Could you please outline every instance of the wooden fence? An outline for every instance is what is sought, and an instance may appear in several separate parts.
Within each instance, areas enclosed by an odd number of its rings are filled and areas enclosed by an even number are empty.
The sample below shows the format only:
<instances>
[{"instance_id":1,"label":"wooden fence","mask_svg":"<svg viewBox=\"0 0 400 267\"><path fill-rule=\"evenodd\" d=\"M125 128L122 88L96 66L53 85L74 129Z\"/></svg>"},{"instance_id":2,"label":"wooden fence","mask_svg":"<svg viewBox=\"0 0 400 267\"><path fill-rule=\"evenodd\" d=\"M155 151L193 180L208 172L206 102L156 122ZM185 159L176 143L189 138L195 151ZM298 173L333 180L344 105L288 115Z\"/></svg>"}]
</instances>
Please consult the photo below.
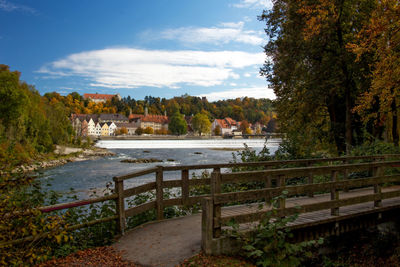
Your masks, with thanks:
<instances>
[{"instance_id":1,"label":"wooden fence","mask_svg":"<svg viewBox=\"0 0 400 267\"><path fill-rule=\"evenodd\" d=\"M337 172L345 167L344 179L347 179L348 171L354 170L352 165L334 165L344 163L366 161L380 161L390 158L400 158L400 155L361 156L295 160L235 163L171 166L159 166L114 177L115 189L111 195L49 206L38 208L45 213L108 201L115 201L115 215L71 226L66 230L75 230L100 223L116 220L118 233L123 235L126 229L126 219L150 210L156 210L157 220L164 220L164 208L172 206L190 206L196 204L200 204L205 197L209 203L211 197L212 204L216 211L212 213L215 222L212 226L212 238L216 237L220 227L226 223L228 219L223 219L218 216L218 210L222 204L240 199L254 199L254 197L241 192L227 194L221 194L220 187L221 183L243 180L261 180L266 181L266 189L256 191L257 197L261 194L272 196L280 193L282 188L269 188L273 176L277 176L278 185L284 185L284 181L292 175L299 176L299 174L309 175L309 184L313 179L313 174L323 171L333 171ZM307 192L311 195L313 191L334 187L336 190L353 186L355 182L364 183L368 181L378 184L379 180L355 180L350 183L343 182L330 184L316 185L310 188L299 186L289 188L290 194ZM126 209L125 206L127 198L136 196L143 193L155 191L156 199L149 202ZM124 181L150 174L155 174L155 181L131 188L124 188ZM221 169L231 169L234 168L263 168L272 170L247 172L245 176L241 173L221 173ZM197 179L190 179L189 175L191 170L209 170L213 170L211 178ZM192 196L190 192L191 188L201 185L211 185L211 194ZM181 193L180 197L169 199L164 199L164 192L165 188L179 188ZM35 237L31 236L7 242L0 244L0 248L33 240ZM381 166L386 166L400 162L393 162L389 163L359 163L357 168L362 167L369 168ZM164 172L180 171L180 179L164 180ZM242 221L250 220L248 217L238 217L237 220ZM318 167L309 167L318 164L327 164L330 166ZM288 209L281 209L285 214L290 213ZM330 205L342 204L339 200ZM298 168L283 169L297 165ZM262 215L255 215L251 218L258 218ZM379 186L375 185L377 192L379 192ZM378 196L387 197L381 194Z\"/></svg>"},{"instance_id":2,"label":"wooden fence","mask_svg":"<svg viewBox=\"0 0 400 267\"><path fill-rule=\"evenodd\" d=\"M282 196L285 190L287 199L294 196L303 196L313 198L316 192L320 194L330 192L330 200L320 202L316 201L308 203L299 207L286 207L286 198L278 198L277 209L273 216L281 217L330 209L330 216L340 216L340 208L367 202L372 202L371 207L378 208L382 206L382 200L400 197L400 190L382 192L382 184L400 182L400 174L385 175L385 171L388 172L400 166L400 161L384 161L384 158L375 158L375 162L345 164L313 167L314 166L253 171L222 173L218 170L214 170L211 174L211 196L203 198L202 209L202 249L209 254L219 254L224 250L223 245L231 248L232 244L227 244L222 238L221 229L232 221L241 224L259 221L266 217L266 210L249 209L245 212L223 216L221 212L221 206L231 203L238 205L245 202L265 202L270 203L272 199L278 196ZM260 189L237 192L230 192L222 193L222 184L233 184L241 182L260 182L264 183L264 188ZM339 191L346 192L354 188L360 189L364 187L371 187L371 192L367 194L339 199ZM367 177L348 179L349 173L357 173L362 172L366 173ZM314 183L314 176L329 176L329 181ZM289 180L300 178L306 178L304 183L291 185ZM310 225L318 223L318 218L308 223L304 223L302 227L306 228ZM342 162L350 162L349 158Z\"/></svg>"}]
</instances>

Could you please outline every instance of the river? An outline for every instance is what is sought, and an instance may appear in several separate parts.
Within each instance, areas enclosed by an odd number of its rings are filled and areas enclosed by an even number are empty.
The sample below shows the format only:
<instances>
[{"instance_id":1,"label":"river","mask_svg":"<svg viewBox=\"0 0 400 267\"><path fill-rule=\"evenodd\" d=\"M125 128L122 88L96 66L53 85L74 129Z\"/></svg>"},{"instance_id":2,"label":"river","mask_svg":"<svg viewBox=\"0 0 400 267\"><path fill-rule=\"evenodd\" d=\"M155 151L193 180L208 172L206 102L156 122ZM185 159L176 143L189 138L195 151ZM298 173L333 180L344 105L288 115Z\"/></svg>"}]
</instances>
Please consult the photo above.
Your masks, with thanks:
<instances>
[{"instance_id":1,"label":"river","mask_svg":"<svg viewBox=\"0 0 400 267\"><path fill-rule=\"evenodd\" d=\"M105 140L99 141L96 145L100 147L106 148L115 153L117 155L91 160L72 162L68 163L62 166L44 170L41 177L42 183L46 189L55 191L65 196L73 189L73 194L76 194L80 199L89 197L94 192L101 195L107 183L112 182L112 177L143 169L160 165L168 166L173 165L205 164L214 163L227 163L232 161L232 153L236 153L235 151L223 150L217 150L224 148L232 149L237 148L243 148L245 143L251 148L258 152L262 149L265 143L265 139L232 139L214 140L209 140ZM150 175L128 180L124 183L126 187L136 186L154 180L154 174ZM134 158L154 158L162 160L164 162L133 164L135 163L122 163L121 160ZM279 146L279 140L274 141L268 141L266 145L272 155ZM166 180L179 178L179 174L175 172L169 172L164 175ZM166 160L171 159L175 161Z\"/></svg>"}]
</instances>

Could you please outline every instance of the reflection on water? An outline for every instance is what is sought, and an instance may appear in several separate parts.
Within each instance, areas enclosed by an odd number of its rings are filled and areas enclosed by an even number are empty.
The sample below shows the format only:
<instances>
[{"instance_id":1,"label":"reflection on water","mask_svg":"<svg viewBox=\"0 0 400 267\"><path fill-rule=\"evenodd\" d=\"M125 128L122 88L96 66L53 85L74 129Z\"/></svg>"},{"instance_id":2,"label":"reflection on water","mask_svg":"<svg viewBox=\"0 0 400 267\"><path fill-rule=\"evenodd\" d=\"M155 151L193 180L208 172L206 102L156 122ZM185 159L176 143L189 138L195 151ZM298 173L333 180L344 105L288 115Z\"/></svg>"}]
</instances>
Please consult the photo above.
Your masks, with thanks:
<instances>
[{"instance_id":1,"label":"reflection on water","mask_svg":"<svg viewBox=\"0 0 400 267\"><path fill-rule=\"evenodd\" d=\"M197 141L211 141L209 140L185 140L185 144L189 146L188 148L181 148L182 144L182 140L145 140L141 141L133 140L125 141L101 141L99 145L108 148L117 154L115 156L100 158L99 159L68 163L64 165L50 169L44 171L42 179L45 185L48 181L52 184L49 189L65 194L72 188L76 191L79 198L87 198L94 190L98 193L102 192L108 182L112 181L112 177L143 169L160 165L168 166L177 165L227 163L232 160L232 151L217 150L213 150L209 148L204 148L191 147L200 143ZM156 179L154 173L149 175L131 179L125 181L125 187L133 187ZM121 163L120 160L129 158L154 158L162 160L164 162L133 164L135 163ZM253 139L254 142L245 142L251 147L257 151L261 150L264 144L264 140L260 139ZM163 175L166 180L175 179L179 179L181 173L177 172L167 172ZM267 143L270 153L274 153L278 147L278 143ZM162 148L146 147L146 145L154 145L155 143L148 141L162 141L157 143ZM228 141L240 141L241 143L239 147L243 147L243 140L226 140ZM139 148L132 148L132 144L138 145ZM232 142L229 144L238 146L236 142ZM175 148L163 148L168 145ZM124 148L112 148L110 147L126 147ZM174 161L167 161L167 159L173 159ZM203 144L210 144L210 142L206 142ZM224 147L228 147L226 142Z\"/></svg>"}]
</instances>

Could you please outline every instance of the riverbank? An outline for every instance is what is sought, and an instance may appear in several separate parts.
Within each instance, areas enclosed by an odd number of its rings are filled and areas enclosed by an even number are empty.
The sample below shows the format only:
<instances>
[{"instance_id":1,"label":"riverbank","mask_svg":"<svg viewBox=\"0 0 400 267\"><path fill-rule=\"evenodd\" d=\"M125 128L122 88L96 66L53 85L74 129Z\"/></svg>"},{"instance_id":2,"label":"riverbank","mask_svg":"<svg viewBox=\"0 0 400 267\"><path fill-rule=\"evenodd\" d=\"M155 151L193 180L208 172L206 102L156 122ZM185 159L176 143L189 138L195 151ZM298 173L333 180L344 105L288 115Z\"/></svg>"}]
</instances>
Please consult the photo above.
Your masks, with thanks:
<instances>
[{"instance_id":1,"label":"riverbank","mask_svg":"<svg viewBox=\"0 0 400 267\"><path fill-rule=\"evenodd\" d=\"M30 172L60 166L70 162L75 162L79 161L92 160L102 157L109 156L114 156L116 153L111 152L104 148L94 147L84 149L80 148L61 146L57 146L53 153L48 154L44 155L40 158L31 163L22 165L13 170L15 171Z\"/></svg>"}]
</instances>

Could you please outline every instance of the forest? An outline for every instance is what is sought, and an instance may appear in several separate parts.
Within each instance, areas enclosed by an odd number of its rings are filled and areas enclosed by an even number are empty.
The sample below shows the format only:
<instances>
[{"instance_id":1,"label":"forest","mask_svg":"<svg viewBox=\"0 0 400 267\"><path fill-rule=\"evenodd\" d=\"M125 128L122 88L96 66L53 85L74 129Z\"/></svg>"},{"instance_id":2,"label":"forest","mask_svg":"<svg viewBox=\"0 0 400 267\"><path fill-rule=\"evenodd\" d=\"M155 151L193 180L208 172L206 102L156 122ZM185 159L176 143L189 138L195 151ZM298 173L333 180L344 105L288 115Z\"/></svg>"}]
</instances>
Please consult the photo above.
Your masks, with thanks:
<instances>
[{"instance_id":1,"label":"forest","mask_svg":"<svg viewBox=\"0 0 400 267\"><path fill-rule=\"evenodd\" d=\"M88 100L76 92L71 93L66 96L63 96L56 92L43 94L49 101L60 102L67 108L67 113L88 114L113 113L120 113L128 116L131 112L134 114L143 114L146 106L149 114L171 116L177 112L186 116L195 115L199 113L206 113L210 119L230 117L238 121L246 120L252 123L259 122L266 125L270 119L276 115L273 110L272 100L266 99L257 99L245 97L227 100L221 100L214 102L210 102L200 97L185 95L169 99L157 97L147 96L142 100L137 100L128 96L119 100L115 97L110 101L103 103L96 103Z\"/></svg>"}]
</instances>

